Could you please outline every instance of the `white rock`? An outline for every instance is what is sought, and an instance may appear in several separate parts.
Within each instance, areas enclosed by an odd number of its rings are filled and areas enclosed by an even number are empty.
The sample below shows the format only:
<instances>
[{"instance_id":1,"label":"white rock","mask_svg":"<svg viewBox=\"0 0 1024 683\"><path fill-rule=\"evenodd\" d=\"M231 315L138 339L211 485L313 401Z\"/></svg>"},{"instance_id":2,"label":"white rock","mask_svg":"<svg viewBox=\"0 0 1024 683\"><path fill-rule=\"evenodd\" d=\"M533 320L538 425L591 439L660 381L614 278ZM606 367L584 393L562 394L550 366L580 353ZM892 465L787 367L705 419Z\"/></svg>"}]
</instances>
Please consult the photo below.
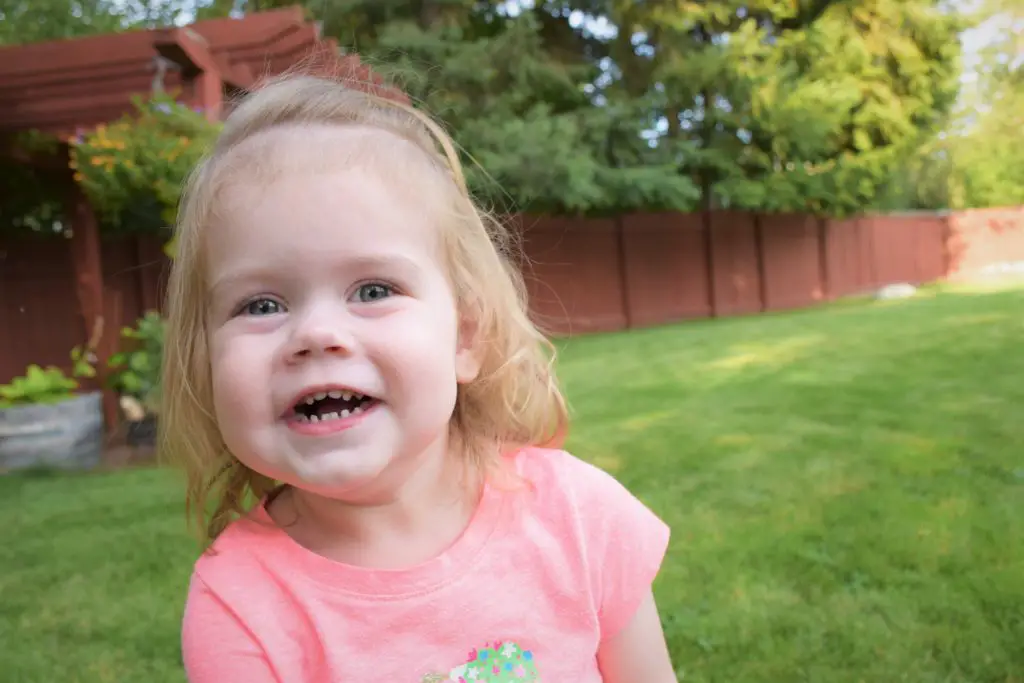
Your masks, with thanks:
<instances>
[{"instance_id":1,"label":"white rock","mask_svg":"<svg viewBox=\"0 0 1024 683\"><path fill-rule=\"evenodd\" d=\"M907 298L914 296L918 289L913 285L908 283L897 283L884 286L876 292L876 298L880 300L887 300Z\"/></svg>"}]
</instances>

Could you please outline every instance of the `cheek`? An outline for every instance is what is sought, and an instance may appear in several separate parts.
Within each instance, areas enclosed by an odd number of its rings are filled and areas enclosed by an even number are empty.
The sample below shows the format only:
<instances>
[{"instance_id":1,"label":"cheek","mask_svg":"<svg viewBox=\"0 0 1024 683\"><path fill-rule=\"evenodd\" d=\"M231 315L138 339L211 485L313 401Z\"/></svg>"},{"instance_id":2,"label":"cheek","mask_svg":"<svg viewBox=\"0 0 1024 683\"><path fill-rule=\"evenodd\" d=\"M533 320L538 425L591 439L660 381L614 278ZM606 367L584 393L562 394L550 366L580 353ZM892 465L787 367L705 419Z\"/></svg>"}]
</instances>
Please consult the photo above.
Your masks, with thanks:
<instances>
[{"instance_id":1,"label":"cheek","mask_svg":"<svg viewBox=\"0 0 1024 683\"><path fill-rule=\"evenodd\" d=\"M425 312L414 316L409 316L387 330L379 330L374 343L378 353L378 364L387 376L388 383L403 393L414 392L419 395L422 391L440 401L447 397L447 389L450 384L453 396L455 391L455 364L457 337L454 321L446 319L443 314Z\"/></svg>"},{"instance_id":2,"label":"cheek","mask_svg":"<svg viewBox=\"0 0 1024 683\"><path fill-rule=\"evenodd\" d=\"M252 339L246 339L233 335L214 333L209 342L212 386L215 406L218 416L240 416L253 413L260 404L255 399L266 396L269 379L267 375L268 365L266 358L260 361L261 357L265 355L259 344Z\"/></svg>"}]
</instances>

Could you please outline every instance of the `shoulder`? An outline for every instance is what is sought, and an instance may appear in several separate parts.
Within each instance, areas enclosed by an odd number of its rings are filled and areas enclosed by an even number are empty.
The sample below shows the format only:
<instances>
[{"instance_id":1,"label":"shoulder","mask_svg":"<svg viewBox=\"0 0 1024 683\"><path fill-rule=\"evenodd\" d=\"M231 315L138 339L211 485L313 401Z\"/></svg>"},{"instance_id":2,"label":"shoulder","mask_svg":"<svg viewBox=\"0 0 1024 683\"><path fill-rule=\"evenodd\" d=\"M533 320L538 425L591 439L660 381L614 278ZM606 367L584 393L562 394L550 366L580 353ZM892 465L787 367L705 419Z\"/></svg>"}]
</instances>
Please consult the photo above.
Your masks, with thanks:
<instances>
[{"instance_id":1,"label":"shoulder","mask_svg":"<svg viewBox=\"0 0 1024 683\"><path fill-rule=\"evenodd\" d=\"M594 465L566 450L534 447L520 450L514 455L517 472L535 485L543 488L557 484L564 486L570 485L574 488L585 488L596 480L598 484L614 482L612 475Z\"/></svg>"},{"instance_id":2,"label":"shoulder","mask_svg":"<svg viewBox=\"0 0 1024 683\"><path fill-rule=\"evenodd\" d=\"M536 448L522 450L516 457L517 471L543 501L559 502L585 509L589 513L615 515L624 508L634 510L647 509L635 494L629 490L611 473L565 450Z\"/></svg>"},{"instance_id":3,"label":"shoulder","mask_svg":"<svg viewBox=\"0 0 1024 683\"><path fill-rule=\"evenodd\" d=\"M533 448L516 455L517 470L530 488L533 510L554 525L559 525L558 534L565 542L573 538L583 559L590 591L598 610L602 640L612 637L625 625L639 607L660 569L670 538L670 527L635 494L629 490L610 473L566 451Z\"/></svg>"},{"instance_id":4,"label":"shoulder","mask_svg":"<svg viewBox=\"0 0 1024 683\"><path fill-rule=\"evenodd\" d=\"M281 683L280 671L304 673L284 680L309 680L316 678L305 671L304 647L316 641L302 610L290 607L300 602L304 591L279 529L262 522L259 508L231 523L196 561L189 581L181 625L181 648L186 677L194 683L216 683L227 680L245 680L254 683Z\"/></svg>"},{"instance_id":5,"label":"shoulder","mask_svg":"<svg viewBox=\"0 0 1024 683\"><path fill-rule=\"evenodd\" d=\"M204 593L217 597L227 605L252 605L252 591L257 585L263 593L267 584L277 583L273 576L288 573L292 555L288 550L285 533L272 523L261 506L257 505L246 515L233 521L194 562L192 581L195 587L202 587Z\"/></svg>"},{"instance_id":6,"label":"shoulder","mask_svg":"<svg viewBox=\"0 0 1024 683\"><path fill-rule=\"evenodd\" d=\"M294 594L303 588L297 579L299 572L295 570L293 556L283 538L285 533L270 523L268 517L255 507L249 514L232 522L198 558L194 564L186 600L184 625L185 631L200 635L200 643L209 630L208 625L215 622L224 629L229 622L240 630L252 634L261 631L260 624L273 623L280 618L279 605L287 603Z\"/></svg>"}]
</instances>

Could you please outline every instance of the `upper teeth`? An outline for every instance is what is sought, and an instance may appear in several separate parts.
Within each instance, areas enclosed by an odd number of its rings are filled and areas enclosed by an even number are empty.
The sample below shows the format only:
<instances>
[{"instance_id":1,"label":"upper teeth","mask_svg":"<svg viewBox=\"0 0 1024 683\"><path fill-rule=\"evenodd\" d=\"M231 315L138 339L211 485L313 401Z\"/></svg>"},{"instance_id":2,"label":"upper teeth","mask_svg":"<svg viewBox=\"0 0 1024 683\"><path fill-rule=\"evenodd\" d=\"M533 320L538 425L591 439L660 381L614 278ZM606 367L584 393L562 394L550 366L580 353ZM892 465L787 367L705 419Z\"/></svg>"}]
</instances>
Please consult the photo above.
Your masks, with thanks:
<instances>
[{"instance_id":1,"label":"upper teeth","mask_svg":"<svg viewBox=\"0 0 1024 683\"><path fill-rule=\"evenodd\" d=\"M329 397L333 399L342 399L348 401L354 398L363 399L362 395L352 393L347 391L332 390L328 392L318 392L310 395L305 398L304 401L307 405L311 405L317 401L323 400Z\"/></svg>"}]
</instances>

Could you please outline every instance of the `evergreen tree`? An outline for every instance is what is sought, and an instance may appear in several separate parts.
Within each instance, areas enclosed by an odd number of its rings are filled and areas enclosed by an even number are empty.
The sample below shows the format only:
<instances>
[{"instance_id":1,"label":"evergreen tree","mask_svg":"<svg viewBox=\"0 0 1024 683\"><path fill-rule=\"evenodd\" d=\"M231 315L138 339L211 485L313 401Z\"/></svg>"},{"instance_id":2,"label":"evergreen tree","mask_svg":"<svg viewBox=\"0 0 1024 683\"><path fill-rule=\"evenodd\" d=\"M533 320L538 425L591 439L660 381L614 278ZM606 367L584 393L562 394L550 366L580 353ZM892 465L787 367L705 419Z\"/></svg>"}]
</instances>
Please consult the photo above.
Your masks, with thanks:
<instances>
[{"instance_id":1,"label":"evergreen tree","mask_svg":"<svg viewBox=\"0 0 1024 683\"><path fill-rule=\"evenodd\" d=\"M476 195L498 211L523 210L538 212L610 212L651 207L690 209L698 196L690 178L676 173L671 158L655 149L643 154L623 154L615 139L640 137L646 102L596 103L590 85L603 74L599 63L608 47L576 23L563 3L541 3L518 8L500 0L346 0L324 3L313 0L306 5L311 15L323 24L323 30L405 90L417 104L442 120L466 155L468 177ZM239 3L225 2L216 11L239 10ZM259 8L289 3L264 0Z\"/></svg>"}]
</instances>

